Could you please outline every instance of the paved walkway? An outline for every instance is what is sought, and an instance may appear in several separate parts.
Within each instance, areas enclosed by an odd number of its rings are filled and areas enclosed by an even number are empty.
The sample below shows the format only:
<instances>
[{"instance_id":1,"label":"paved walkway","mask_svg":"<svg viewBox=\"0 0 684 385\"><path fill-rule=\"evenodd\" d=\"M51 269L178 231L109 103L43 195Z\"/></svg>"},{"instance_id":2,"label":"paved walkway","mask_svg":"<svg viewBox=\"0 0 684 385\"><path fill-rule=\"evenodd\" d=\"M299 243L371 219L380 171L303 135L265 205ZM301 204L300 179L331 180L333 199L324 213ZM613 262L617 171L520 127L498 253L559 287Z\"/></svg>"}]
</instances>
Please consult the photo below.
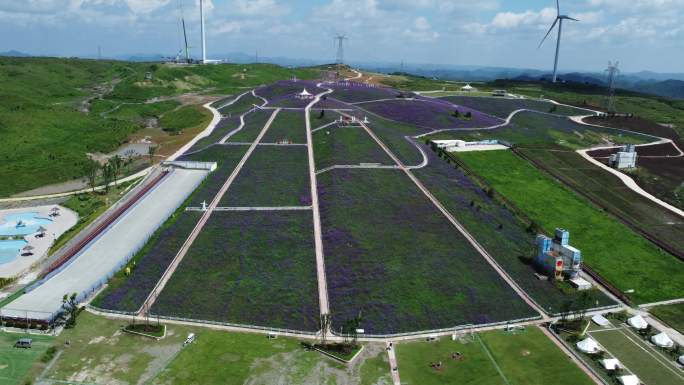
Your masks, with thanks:
<instances>
[{"instance_id":1,"label":"paved walkway","mask_svg":"<svg viewBox=\"0 0 684 385\"><path fill-rule=\"evenodd\" d=\"M332 93L332 89L327 89L327 91L317 94L314 100L305 108L305 117L307 144L308 161L313 214L314 236L315 249L319 298L319 308L321 314L330 314L325 266L320 215L314 154L310 113L312 106L319 102L322 96ZM316 87L323 88L321 82Z\"/></svg>"},{"instance_id":2,"label":"paved walkway","mask_svg":"<svg viewBox=\"0 0 684 385\"><path fill-rule=\"evenodd\" d=\"M204 213L174 258L141 307L138 313L142 315L149 310L182 260L205 225L226 192L236 178L242 168L277 116L280 110L275 110L253 143L249 148L210 204L207 211Z\"/></svg>"},{"instance_id":3,"label":"paved walkway","mask_svg":"<svg viewBox=\"0 0 684 385\"><path fill-rule=\"evenodd\" d=\"M275 207L218 207L214 208L214 211L302 211L311 210L313 206L277 206ZM207 211L200 207L187 207L185 211Z\"/></svg>"},{"instance_id":4,"label":"paved walkway","mask_svg":"<svg viewBox=\"0 0 684 385\"><path fill-rule=\"evenodd\" d=\"M391 341L386 341L386 348L388 356L389 363L392 380L394 385L401 385L400 377L399 374L397 361L394 347L394 343Z\"/></svg>"}]
</instances>

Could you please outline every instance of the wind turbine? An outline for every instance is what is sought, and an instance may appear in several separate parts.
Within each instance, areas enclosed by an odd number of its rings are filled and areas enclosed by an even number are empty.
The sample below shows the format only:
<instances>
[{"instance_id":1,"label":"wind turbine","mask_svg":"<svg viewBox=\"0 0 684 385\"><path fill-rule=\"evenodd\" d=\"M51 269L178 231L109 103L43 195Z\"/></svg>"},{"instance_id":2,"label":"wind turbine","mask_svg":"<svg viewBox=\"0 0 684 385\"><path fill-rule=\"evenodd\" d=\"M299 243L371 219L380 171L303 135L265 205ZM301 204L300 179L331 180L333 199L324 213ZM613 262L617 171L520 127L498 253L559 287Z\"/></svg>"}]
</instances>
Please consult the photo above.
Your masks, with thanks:
<instances>
[{"instance_id":1,"label":"wind turbine","mask_svg":"<svg viewBox=\"0 0 684 385\"><path fill-rule=\"evenodd\" d=\"M557 79L557 71L559 55L560 45L562 33L563 20L567 20L580 21L576 19L565 15L561 15L560 11L559 0L556 0L557 10L557 16L547 33L540 43L538 48L540 48L544 42L548 37L556 25L558 23L558 34L556 47L555 58L552 83L556 83Z\"/></svg>"}]
</instances>

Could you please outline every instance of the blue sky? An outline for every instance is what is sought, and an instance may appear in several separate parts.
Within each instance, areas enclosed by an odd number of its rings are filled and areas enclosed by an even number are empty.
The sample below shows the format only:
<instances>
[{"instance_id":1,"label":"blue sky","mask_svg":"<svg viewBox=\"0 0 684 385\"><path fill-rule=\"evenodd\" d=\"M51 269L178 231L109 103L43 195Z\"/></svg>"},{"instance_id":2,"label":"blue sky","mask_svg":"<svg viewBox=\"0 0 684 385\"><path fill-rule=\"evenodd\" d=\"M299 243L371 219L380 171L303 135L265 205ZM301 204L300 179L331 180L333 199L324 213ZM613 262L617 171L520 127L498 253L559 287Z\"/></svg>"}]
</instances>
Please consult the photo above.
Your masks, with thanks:
<instances>
[{"instance_id":1,"label":"blue sky","mask_svg":"<svg viewBox=\"0 0 684 385\"><path fill-rule=\"evenodd\" d=\"M238 52L253 53L258 50L261 56L280 56L332 61L335 54L332 37L337 31L348 34L347 59L354 61L372 61L520 67L546 69L552 65L555 35L538 50L538 44L555 17L555 4L552 0L215 0L206 0L209 57L220 58L220 53ZM99 44L107 56L138 53L171 55L178 51L178 0L0 0L0 51L14 49L31 53L68 56L95 56ZM619 60L624 71L684 72L684 0L566 0L561 2L561 11L582 21L565 23L560 70L602 70L609 60ZM199 47L198 0L183 0L192 46Z\"/></svg>"}]
</instances>

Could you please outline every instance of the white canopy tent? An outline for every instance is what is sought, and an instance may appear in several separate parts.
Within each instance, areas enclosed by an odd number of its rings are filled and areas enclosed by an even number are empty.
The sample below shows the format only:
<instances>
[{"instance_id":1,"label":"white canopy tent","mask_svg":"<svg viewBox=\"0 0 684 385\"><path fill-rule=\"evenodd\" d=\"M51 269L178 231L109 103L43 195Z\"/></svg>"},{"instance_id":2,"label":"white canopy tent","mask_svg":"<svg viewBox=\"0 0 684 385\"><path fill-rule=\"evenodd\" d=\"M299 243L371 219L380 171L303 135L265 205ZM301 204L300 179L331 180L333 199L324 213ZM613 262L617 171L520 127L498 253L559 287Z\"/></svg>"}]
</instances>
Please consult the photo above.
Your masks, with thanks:
<instances>
[{"instance_id":1,"label":"white canopy tent","mask_svg":"<svg viewBox=\"0 0 684 385\"><path fill-rule=\"evenodd\" d=\"M474 89L475 88L470 85L471 84L466 84L465 86L461 87L461 90L467 92L473 91Z\"/></svg>"},{"instance_id":2,"label":"white canopy tent","mask_svg":"<svg viewBox=\"0 0 684 385\"><path fill-rule=\"evenodd\" d=\"M609 370L616 370L621 368L621 365L618 359L612 358L608 359L601 360L602 366L603 364L604 369Z\"/></svg>"},{"instance_id":3,"label":"white canopy tent","mask_svg":"<svg viewBox=\"0 0 684 385\"><path fill-rule=\"evenodd\" d=\"M592 321L596 324L602 327L606 327L611 325L609 320L605 318L605 317L599 314L597 314L592 317Z\"/></svg>"},{"instance_id":4,"label":"white canopy tent","mask_svg":"<svg viewBox=\"0 0 684 385\"><path fill-rule=\"evenodd\" d=\"M684 365L684 355L682 355L678 358L678 362L683 365Z\"/></svg>"},{"instance_id":5,"label":"white canopy tent","mask_svg":"<svg viewBox=\"0 0 684 385\"><path fill-rule=\"evenodd\" d=\"M639 385L640 381L636 375L627 375L623 376L620 376L619 379L620 383L624 385Z\"/></svg>"},{"instance_id":6,"label":"white canopy tent","mask_svg":"<svg viewBox=\"0 0 684 385\"><path fill-rule=\"evenodd\" d=\"M627 322L629 325L638 330L645 329L648 327L648 324L641 315L636 315L636 316L629 318Z\"/></svg>"},{"instance_id":7,"label":"white canopy tent","mask_svg":"<svg viewBox=\"0 0 684 385\"><path fill-rule=\"evenodd\" d=\"M589 354L593 354L598 352L601 350L596 341L589 337L579 342L576 345L579 350L585 353Z\"/></svg>"},{"instance_id":8,"label":"white canopy tent","mask_svg":"<svg viewBox=\"0 0 684 385\"><path fill-rule=\"evenodd\" d=\"M662 332L658 334L651 337L651 341L655 344L660 347L666 348L670 348L674 346L674 343L665 332Z\"/></svg>"}]
</instances>

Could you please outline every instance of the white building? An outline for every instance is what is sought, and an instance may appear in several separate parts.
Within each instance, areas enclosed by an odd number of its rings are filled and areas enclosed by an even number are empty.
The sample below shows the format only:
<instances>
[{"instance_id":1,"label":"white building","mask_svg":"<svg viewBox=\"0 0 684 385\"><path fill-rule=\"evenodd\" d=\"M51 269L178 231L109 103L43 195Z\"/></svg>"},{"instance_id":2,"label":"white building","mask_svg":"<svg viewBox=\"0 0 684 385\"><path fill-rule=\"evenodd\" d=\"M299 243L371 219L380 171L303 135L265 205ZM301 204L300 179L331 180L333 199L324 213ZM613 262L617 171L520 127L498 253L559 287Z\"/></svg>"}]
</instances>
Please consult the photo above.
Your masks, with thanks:
<instances>
[{"instance_id":1,"label":"white building","mask_svg":"<svg viewBox=\"0 0 684 385\"><path fill-rule=\"evenodd\" d=\"M622 147L621 151L614 154L610 155L609 160L609 165L614 168L619 169L635 168L636 166L637 155L634 145L627 145Z\"/></svg>"},{"instance_id":2,"label":"white building","mask_svg":"<svg viewBox=\"0 0 684 385\"><path fill-rule=\"evenodd\" d=\"M487 140L471 142L467 142L462 140L433 140L431 141L433 148L442 149L447 152L470 151L493 150L501 150L509 148L501 144L496 140Z\"/></svg>"}]
</instances>

